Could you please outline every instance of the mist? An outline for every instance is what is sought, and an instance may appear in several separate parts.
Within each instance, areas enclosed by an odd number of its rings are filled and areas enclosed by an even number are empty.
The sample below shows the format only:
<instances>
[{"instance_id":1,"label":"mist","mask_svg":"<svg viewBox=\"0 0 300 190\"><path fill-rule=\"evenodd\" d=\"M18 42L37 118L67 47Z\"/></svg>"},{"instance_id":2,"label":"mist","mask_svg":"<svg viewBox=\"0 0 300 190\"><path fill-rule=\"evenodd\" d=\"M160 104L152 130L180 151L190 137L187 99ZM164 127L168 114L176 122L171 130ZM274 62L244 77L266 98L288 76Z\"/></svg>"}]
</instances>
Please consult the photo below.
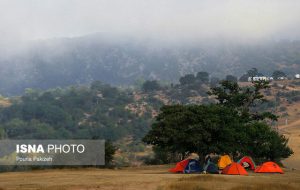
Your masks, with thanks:
<instances>
[{"instance_id":1,"label":"mist","mask_svg":"<svg viewBox=\"0 0 300 190\"><path fill-rule=\"evenodd\" d=\"M222 39L246 41L261 40L279 40L283 39L294 40L298 40L300 32L300 1L294 0L254 0L250 1L242 0L205 0L201 1L197 0L125 0L46 0L0 0L0 44L2 47L29 41L65 37L77 37L95 33L99 33L109 37L127 37L141 39L148 39L160 41L177 41L182 42L189 41L213 39Z\"/></svg>"}]
</instances>

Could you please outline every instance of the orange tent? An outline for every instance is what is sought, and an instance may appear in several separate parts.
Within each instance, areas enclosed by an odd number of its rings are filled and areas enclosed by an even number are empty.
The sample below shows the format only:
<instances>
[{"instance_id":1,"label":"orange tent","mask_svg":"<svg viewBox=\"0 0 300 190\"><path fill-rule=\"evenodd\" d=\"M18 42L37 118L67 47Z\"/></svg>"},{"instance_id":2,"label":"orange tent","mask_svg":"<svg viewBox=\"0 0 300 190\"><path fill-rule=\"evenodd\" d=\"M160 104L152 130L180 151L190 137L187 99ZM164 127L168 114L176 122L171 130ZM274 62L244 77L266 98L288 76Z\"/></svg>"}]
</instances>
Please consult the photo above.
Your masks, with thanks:
<instances>
[{"instance_id":1,"label":"orange tent","mask_svg":"<svg viewBox=\"0 0 300 190\"><path fill-rule=\"evenodd\" d=\"M263 165L257 167L255 170L256 173L279 173L283 174L284 173L283 171L276 163L269 161L270 162L266 162L262 164Z\"/></svg>"},{"instance_id":2,"label":"orange tent","mask_svg":"<svg viewBox=\"0 0 300 190\"><path fill-rule=\"evenodd\" d=\"M232 163L232 161L229 156L230 155L224 155L222 156L221 156L218 162L218 165L219 169L224 169L224 168Z\"/></svg>"},{"instance_id":3,"label":"orange tent","mask_svg":"<svg viewBox=\"0 0 300 190\"><path fill-rule=\"evenodd\" d=\"M223 171L222 170L222 174L233 175L248 175L247 171L239 164L234 162L233 163L225 167Z\"/></svg>"}]
</instances>

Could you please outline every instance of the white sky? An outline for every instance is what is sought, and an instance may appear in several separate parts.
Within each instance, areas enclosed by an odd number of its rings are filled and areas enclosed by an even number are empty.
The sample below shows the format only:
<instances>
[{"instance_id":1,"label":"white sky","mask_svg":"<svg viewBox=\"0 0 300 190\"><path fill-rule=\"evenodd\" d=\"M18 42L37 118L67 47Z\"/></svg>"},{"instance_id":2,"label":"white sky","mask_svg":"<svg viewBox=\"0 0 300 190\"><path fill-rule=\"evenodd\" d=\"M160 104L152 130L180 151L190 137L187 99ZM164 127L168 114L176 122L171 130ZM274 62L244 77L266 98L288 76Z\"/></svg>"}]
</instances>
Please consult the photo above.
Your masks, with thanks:
<instances>
[{"instance_id":1,"label":"white sky","mask_svg":"<svg viewBox=\"0 0 300 190\"><path fill-rule=\"evenodd\" d=\"M141 37L181 39L216 38L216 37L227 38L258 39L279 39L283 38L294 39L298 39L300 32L300 0L0 0L0 43L4 42L24 40L44 39L58 37L68 37L79 36L98 32Z\"/></svg>"}]
</instances>

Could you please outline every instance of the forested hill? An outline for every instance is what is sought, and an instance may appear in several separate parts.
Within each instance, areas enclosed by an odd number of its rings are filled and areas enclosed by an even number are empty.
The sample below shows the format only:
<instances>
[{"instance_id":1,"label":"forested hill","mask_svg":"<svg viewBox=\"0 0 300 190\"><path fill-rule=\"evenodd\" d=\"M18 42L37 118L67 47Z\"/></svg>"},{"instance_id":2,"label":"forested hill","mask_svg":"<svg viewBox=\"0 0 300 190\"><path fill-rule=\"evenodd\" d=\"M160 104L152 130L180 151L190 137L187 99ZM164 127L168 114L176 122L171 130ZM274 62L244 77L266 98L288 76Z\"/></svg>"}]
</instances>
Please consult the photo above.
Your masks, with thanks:
<instances>
[{"instance_id":1,"label":"forested hill","mask_svg":"<svg viewBox=\"0 0 300 190\"><path fill-rule=\"evenodd\" d=\"M300 41L271 42L248 44L213 42L205 42L190 44L184 43L180 44L165 44L156 42L129 40L110 40L98 34L94 35L75 38L37 41L27 47L9 55L0 54L0 94L5 95L18 95L22 93L25 88L46 89L60 87L64 87L75 84L88 84L93 81L98 80L113 85L130 85L135 83L140 80L157 80L173 82L182 76L188 73L195 73L202 70L207 71L213 76L218 77L223 77L228 74L231 74L239 77L247 70L253 67L258 68L261 72L266 74L275 68L281 69L288 74L293 75L300 70Z\"/></svg>"},{"instance_id":2,"label":"forested hill","mask_svg":"<svg viewBox=\"0 0 300 190\"><path fill-rule=\"evenodd\" d=\"M198 76L192 81L187 80L189 75L180 79L181 83L176 85L168 85L164 86L155 81L147 81L142 85L141 89L117 88L101 82L95 81L89 85L79 85L62 88L49 89L45 91L30 89L26 89L24 95L15 97L7 98L1 97L0 112L0 138L24 139L39 138L69 139L67 138L90 139L95 138L108 139L113 141L128 137L138 140L143 137L150 128L152 120L157 114L162 105L178 103L183 104L209 102L206 93L208 89L207 72L205 81L200 81Z\"/></svg>"},{"instance_id":3,"label":"forested hill","mask_svg":"<svg viewBox=\"0 0 300 190\"><path fill-rule=\"evenodd\" d=\"M99 82L94 82L90 87L84 86L70 87L63 89L56 89L40 92L30 89L26 91L25 95L11 99L11 105L2 107L0 111L0 135L2 138L23 139L30 139L34 138L41 139L89 139L96 138L114 140L119 139L128 135L135 137L141 137L148 130L150 117L145 114L138 117L133 113L126 109L127 105L133 102L133 98L130 92L117 89Z\"/></svg>"},{"instance_id":4,"label":"forested hill","mask_svg":"<svg viewBox=\"0 0 300 190\"><path fill-rule=\"evenodd\" d=\"M209 79L209 74L205 72L198 72L197 75L188 74L180 78L178 83L168 85L159 83L158 81L147 81L139 88L117 88L99 81L95 81L88 85L76 85L63 88L56 88L43 91L31 89L26 89L25 93L21 96L12 97L6 98L0 95L0 139L99 139L103 139L110 140L117 144L121 151L120 156L120 165L123 165L124 158L130 157L137 158L132 155L132 151L144 151L148 150L141 142L141 138L143 138L151 128L155 116L157 116L160 108L164 105L208 104L216 102L215 98L206 93L219 82L212 78ZM293 112L295 119L298 115L300 85L299 80L294 80L272 81L271 88L263 91L268 101L254 108L253 112L269 111L279 116L279 123ZM252 84L248 82L240 82L241 88ZM276 126L276 122L271 124ZM229 79L233 77L225 77Z\"/></svg>"}]
</instances>

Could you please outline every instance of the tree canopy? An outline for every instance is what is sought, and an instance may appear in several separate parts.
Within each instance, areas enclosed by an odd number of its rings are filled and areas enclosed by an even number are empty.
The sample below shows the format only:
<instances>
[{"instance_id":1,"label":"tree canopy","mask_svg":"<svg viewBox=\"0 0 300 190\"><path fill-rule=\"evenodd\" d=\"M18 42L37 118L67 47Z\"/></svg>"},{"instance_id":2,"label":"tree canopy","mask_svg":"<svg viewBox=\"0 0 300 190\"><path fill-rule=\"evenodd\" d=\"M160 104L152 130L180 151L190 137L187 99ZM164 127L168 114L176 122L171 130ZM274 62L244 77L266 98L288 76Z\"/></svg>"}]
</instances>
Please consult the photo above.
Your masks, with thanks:
<instances>
[{"instance_id":1,"label":"tree canopy","mask_svg":"<svg viewBox=\"0 0 300 190\"><path fill-rule=\"evenodd\" d=\"M276 80L280 78L281 77L286 77L287 76L284 72L279 70L275 70L272 75L272 77Z\"/></svg>"},{"instance_id":2,"label":"tree canopy","mask_svg":"<svg viewBox=\"0 0 300 190\"><path fill-rule=\"evenodd\" d=\"M267 118L276 119L276 116L268 112L258 113L252 113L251 108L263 101L266 101L260 91L268 87L268 83L262 82L254 83L253 87L241 88L236 82L226 81L222 81L220 86L212 88L209 94L215 97L219 102L215 104L203 105L175 105L162 107L160 112L152 126L152 128L144 138L143 141L168 152L184 154L186 152L196 152L203 156L211 152L222 153L229 153L234 154L237 152L247 155L251 155L258 160L278 160L289 157L293 152L287 145L287 139L272 129L266 122Z\"/></svg>"},{"instance_id":3,"label":"tree canopy","mask_svg":"<svg viewBox=\"0 0 300 190\"><path fill-rule=\"evenodd\" d=\"M227 81L236 82L238 81L237 77L232 75L227 75L226 78Z\"/></svg>"},{"instance_id":4,"label":"tree canopy","mask_svg":"<svg viewBox=\"0 0 300 190\"><path fill-rule=\"evenodd\" d=\"M220 82L221 85L216 87L212 87L208 94L215 97L219 104L225 106L230 107L236 110L242 117L245 121L258 120L262 120L266 119L277 120L277 116L269 112L251 112L252 109L262 103L267 102L267 100L261 92L263 90L270 88L269 83L270 82L264 81L252 82L253 86L241 87L235 82L225 80Z\"/></svg>"},{"instance_id":5,"label":"tree canopy","mask_svg":"<svg viewBox=\"0 0 300 190\"><path fill-rule=\"evenodd\" d=\"M201 71L202 72L198 72L196 76L196 79L202 82L203 83L208 83L209 81L209 74L207 72Z\"/></svg>"},{"instance_id":6,"label":"tree canopy","mask_svg":"<svg viewBox=\"0 0 300 190\"><path fill-rule=\"evenodd\" d=\"M161 89L161 87L157 81L155 80L151 81L145 81L142 86L143 91L148 92L149 92Z\"/></svg>"},{"instance_id":7,"label":"tree canopy","mask_svg":"<svg viewBox=\"0 0 300 190\"><path fill-rule=\"evenodd\" d=\"M193 74L188 74L184 76L179 79L180 84L183 85L191 84L195 82L196 78Z\"/></svg>"}]
</instances>

